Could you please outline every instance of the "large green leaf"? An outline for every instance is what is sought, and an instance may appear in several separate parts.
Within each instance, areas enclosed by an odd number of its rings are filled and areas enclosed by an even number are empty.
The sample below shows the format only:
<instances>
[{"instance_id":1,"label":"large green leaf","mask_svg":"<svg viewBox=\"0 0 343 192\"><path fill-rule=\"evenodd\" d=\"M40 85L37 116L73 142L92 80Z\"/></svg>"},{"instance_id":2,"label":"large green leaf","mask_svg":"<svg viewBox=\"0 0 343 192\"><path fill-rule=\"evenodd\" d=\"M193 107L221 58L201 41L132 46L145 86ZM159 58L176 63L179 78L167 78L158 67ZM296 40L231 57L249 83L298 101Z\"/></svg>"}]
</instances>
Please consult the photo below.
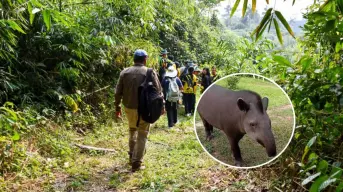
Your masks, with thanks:
<instances>
[{"instance_id":1,"label":"large green leaf","mask_svg":"<svg viewBox=\"0 0 343 192\"><path fill-rule=\"evenodd\" d=\"M286 20L281 13L282 12L276 11L275 10L275 14L277 17L281 22L287 30L292 37L295 38L294 32L292 30L290 26Z\"/></svg>"},{"instance_id":2,"label":"large green leaf","mask_svg":"<svg viewBox=\"0 0 343 192\"><path fill-rule=\"evenodd\" d=\"M326 175L322 175L321 177L317 178L313 184L311 186L309 190L311 192L316 192L320 191L320 188L321 184L325 182L329 177Z\"/></svg>"},{"instance_id":3,"label":"large green leaf","mask_svg":"<svg viewBox=\"0 0 343 192\"><path fill-rule=\"evenodd\" d=\"M319 162L317 168L317 172L319 172L326 173L326 172L328 168L328 162L324 160L323 160Z\"/></svg>"},{"instance_id":4,"label":"large green leaf","mask_svg":"<svg viewBox=\"0 0 343 192\"><path fill-rule=\"evenodd\" d=\"M274 20L274 25L278 39L281 44L283 44L283 40L280 28L276 19L274 17L273 22Z\"/></svg>"},{"instance_id":5,"label":"large green leaf","mask_svg":"<svg viewBox=\"0 0 343 192\"><path fill-rule=\"evenodd\" d=\"M51 24L51 15L50 10L43 10L42 14L43 12L43 19L45 24L47 28L47 30L50 30Z\"/></svg>"},{"instance_id":6,"label":"large green leaf","mask_svg":"<svg viewBox=\"0 0 343 192\"><path fill-rule=\"evenodd\" d=\"M313 62L313 58L302 58L300 62L301 62L302 68L302 73L304 73L312 63Z\"/></svg>"},{"instance_id":7,"label":"large green leaf","mask_svg":"<svg viewBox=\"0 0 343 192\"><path fill-rule=\"evenodd\" d=\"M231 11L230 17L232 17L236 10L240 2L240 0L236 0L236 1Z\"/></svg>"},{"instance_id":8,"label":"large green leaf","mask_svg":"<svg viewBox=\"0 0 343 192\"><path fill-rule=\"evenodd\" d=\"M289 62L285 57L278 55L274 55L273 58L273 60L277 62L281 65L285 66L292 67L291 62L290 64L290 60Z\"/></svg>"}]
</instances>

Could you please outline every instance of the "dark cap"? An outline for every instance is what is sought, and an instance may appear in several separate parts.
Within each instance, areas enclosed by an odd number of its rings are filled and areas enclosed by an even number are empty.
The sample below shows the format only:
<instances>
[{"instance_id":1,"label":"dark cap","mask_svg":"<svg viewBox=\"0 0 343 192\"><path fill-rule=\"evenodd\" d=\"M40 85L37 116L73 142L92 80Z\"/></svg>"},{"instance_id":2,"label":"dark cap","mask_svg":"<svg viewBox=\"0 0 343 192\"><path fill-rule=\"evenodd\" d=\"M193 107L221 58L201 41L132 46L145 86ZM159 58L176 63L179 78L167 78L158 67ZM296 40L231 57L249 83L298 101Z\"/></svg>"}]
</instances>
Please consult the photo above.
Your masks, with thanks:
<instances>
[{"instance_id":1,"label":"dark cap","mask_svg":"<svg viewBox=\"0 0 343 192\"><path fill-rule=\"evenodd\" d=\"M148 56L147 52L145 50L141 49L137 49L134 53L134 56L137 57Z\"/></svg>"}]
</instances>

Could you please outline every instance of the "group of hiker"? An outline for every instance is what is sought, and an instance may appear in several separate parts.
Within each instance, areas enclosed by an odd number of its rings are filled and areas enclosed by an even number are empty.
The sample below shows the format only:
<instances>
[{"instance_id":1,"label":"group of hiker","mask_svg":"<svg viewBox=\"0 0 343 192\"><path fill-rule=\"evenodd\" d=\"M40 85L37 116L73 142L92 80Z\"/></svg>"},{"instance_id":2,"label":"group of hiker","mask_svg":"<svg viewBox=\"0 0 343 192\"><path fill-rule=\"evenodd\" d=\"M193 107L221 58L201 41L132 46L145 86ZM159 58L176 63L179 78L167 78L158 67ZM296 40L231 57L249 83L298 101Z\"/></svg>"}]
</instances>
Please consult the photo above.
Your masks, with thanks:
<instances>
[{"instance_id":1,"label":"group of hiker","mask_svg":"<svg viewBox=\"0 0 343 192\"><path fill-rule=\"evenodd\" d=\"M216 68L212 67L211 74L209 68L205 68L201 71L196 63L191 61L186 61L183 67L178 61L173 61L174 57L168 55L167 50L162 50L159 61L159 67L158 74L153 70L146 67L148 55L145 50L139 49L134 52L134 65L121 71L116 89L115 98L116 117L121 118L122 109L121 108L121 103L123 104L129 127L129 161L133 172L142 169L142 159L144 155L147 138L151 124L158 120L158 118L166 112L168 121L168 127L171 128L178 122L178 115L177 110L183 103L185 110L185 115L188 116L194 115L196 99L197 87L200 86L202 92L220 77L216 74Z\"/></svg>"}]
</instances>

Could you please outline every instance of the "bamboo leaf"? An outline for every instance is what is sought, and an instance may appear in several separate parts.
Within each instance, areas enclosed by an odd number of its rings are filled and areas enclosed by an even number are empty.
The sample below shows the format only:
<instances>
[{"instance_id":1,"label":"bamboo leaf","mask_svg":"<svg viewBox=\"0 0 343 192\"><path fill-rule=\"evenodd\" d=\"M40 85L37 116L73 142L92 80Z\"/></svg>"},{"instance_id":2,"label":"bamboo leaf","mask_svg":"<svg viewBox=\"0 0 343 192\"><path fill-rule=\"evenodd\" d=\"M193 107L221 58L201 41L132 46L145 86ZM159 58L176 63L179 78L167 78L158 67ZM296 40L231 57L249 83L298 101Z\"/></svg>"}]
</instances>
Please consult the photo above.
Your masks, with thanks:
<instances>
[{"instance_id":1,"label":"bamboo leaf","mask_svg":"<svg viewBox=\"0 0 343 192\"><path fill-rule=\"evenodd\" d=\"M240 2L240 0L236 0L236 1L231 11L230 17L232 17L236 10Z\"/></svg>"},{"instance_id":2,"label":"bamboo leaf","mask_svg":"<svg viewBox=\"0 0 343 192\"><path fill-rule=\"evenodd\" d=\"M269 0L266 0L266 3L269 4Z\"/></svg>"},{"instance_id":3,"label":"bamboo leaf","mask_svg":"<svg viewBox=\"0 0 343 192\"><path fill-rule=\"evenodd\" d=\"M43 13L43 19L45 24L47 28L47 30L50 30L51 24L51 15L49 10L44 10Z\"/></svg>"},{"instance_id":4,"label":"bamboo leaf","mask_svg":"<svg viewBox=\"0 0 343 192\"><path fill-rule=\"evenodd\" d=\"M30 20L30 24L32 24L33 23L34 15L32 12L32 4L30 1L28 4L28 9Z\"/></svg>"},{"instance_id":5,"label":"bamboo leaf","mask_svg":"<svg viewBox=\"0 0 343 192\"><path fill-rule=\"evenodd\" d=\"M270 19L272 10L274 9L270 8L266 11L266 12L263 18L260 23L254 31L253 31L252 35L256 34L256 38L258 37L260 32L264 27L267 23L268 20Z\"/></svg>"},{"instance_id":6,"label":"bamboo leaf","mask_svg":"<svg viewBox=\"0 0 343 192\"><path fill-rule=\"evenodd\" d=\"M281 44L283 44L283 40L280 28L276 19L274 17L273 22L274 20L274 25L278 39Z\"/></svg>"},{"instance_id":7,"label":"bamboo leaf","mask_svg":"<svg viewBox=\"0 0 343 192\"><path fill-rule=\"evenodd\" d=\"M252 0L252 12L255 13L256 11L256 0Z\"/></svg>"},{"instance_id":8,"label":"bamboo leaf","mask_svg":"<svg viewBox=\"0 0 343 192\"><path fill-rule=\"evenodd\" d=\"M292 7L294 5L296 0L293 0Z\"/></svg>"},{"instance_id":9,"label":"bamboo leaf","mask_svg":"<svg viewBox=\"0 0 343 192\"><path fill-rule=\"evenodd\" d=\"M243 18L245 14L247 9L248 1L249 0L244 0L242 12L242 16Z\"/></svg>"},{"instance_id":10,"label":"bamboo leaf","mask_svg":"<svg viewBox=\"0 0 343 192\"><path fill-rule=\"evenodd\" d=\"M268 25L269 22L270 24L271 20L268 20L268 21L264 26L257 36L256 40L258 40L263 34Z\"/></svg>"},{"instance_id":11,"label":"bamboo leaf","mask_svg":"<svg viewBox=\"0 0 343 192\"><path fill-rule=\"evenodd\" d=\"M15 21L11 20L7 20L7 24L14 30L18 31L24 34L26 33L23 31L23 30Z\"/></svg>"},{"instance_id":12,"label":"bamboo leaf","mask_svg":"<svg viewBox=\"0 0 343 192\"><path fill-rule=\"evenodd\" d=\"M294 32L292 30L290 26L286 20L281 13L282 12L276 11L275 12L275 13L278 18L287 30L292 37L295 38Z\"/></svg>"},{"instance_id":13,"label":"bamboo leaf","mask_svg":"<svg viewBox=\"0 0 343 192\"><path fill-rule=\"evenodd\" d=\"M270 32L272 22L269 22L268 32ZM273 16L270 18L273 19Z\"/></svg>"}]
</instances>

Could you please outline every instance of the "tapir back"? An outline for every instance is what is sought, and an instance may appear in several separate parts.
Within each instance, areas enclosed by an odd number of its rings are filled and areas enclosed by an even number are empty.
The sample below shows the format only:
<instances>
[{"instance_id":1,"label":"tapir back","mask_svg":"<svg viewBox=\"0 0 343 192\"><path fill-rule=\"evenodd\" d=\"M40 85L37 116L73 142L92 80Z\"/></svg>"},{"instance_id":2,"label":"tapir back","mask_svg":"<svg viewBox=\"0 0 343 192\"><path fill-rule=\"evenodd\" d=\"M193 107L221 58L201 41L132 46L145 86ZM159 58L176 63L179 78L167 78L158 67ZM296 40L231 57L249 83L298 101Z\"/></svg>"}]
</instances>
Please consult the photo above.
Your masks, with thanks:
<instances>
[{"instance_id":1,"label":"tapir back","mask_svg":"<svg viewBox=\"0 0 343 192\"><path fill-rule=\"evenodd\" d=\"M203 119L204 119L210 124L217 128L227 131L226 129L237 129L237 131L241 127L241 123L243 112L238 108L237 103L238 98L242 98L249 103L253 102L257 103L258 99L256 95L249 91L232 91L217 85L212 85L205 93L202 97L198 105L197 111Z\"/></svg>"}]
</instances>

